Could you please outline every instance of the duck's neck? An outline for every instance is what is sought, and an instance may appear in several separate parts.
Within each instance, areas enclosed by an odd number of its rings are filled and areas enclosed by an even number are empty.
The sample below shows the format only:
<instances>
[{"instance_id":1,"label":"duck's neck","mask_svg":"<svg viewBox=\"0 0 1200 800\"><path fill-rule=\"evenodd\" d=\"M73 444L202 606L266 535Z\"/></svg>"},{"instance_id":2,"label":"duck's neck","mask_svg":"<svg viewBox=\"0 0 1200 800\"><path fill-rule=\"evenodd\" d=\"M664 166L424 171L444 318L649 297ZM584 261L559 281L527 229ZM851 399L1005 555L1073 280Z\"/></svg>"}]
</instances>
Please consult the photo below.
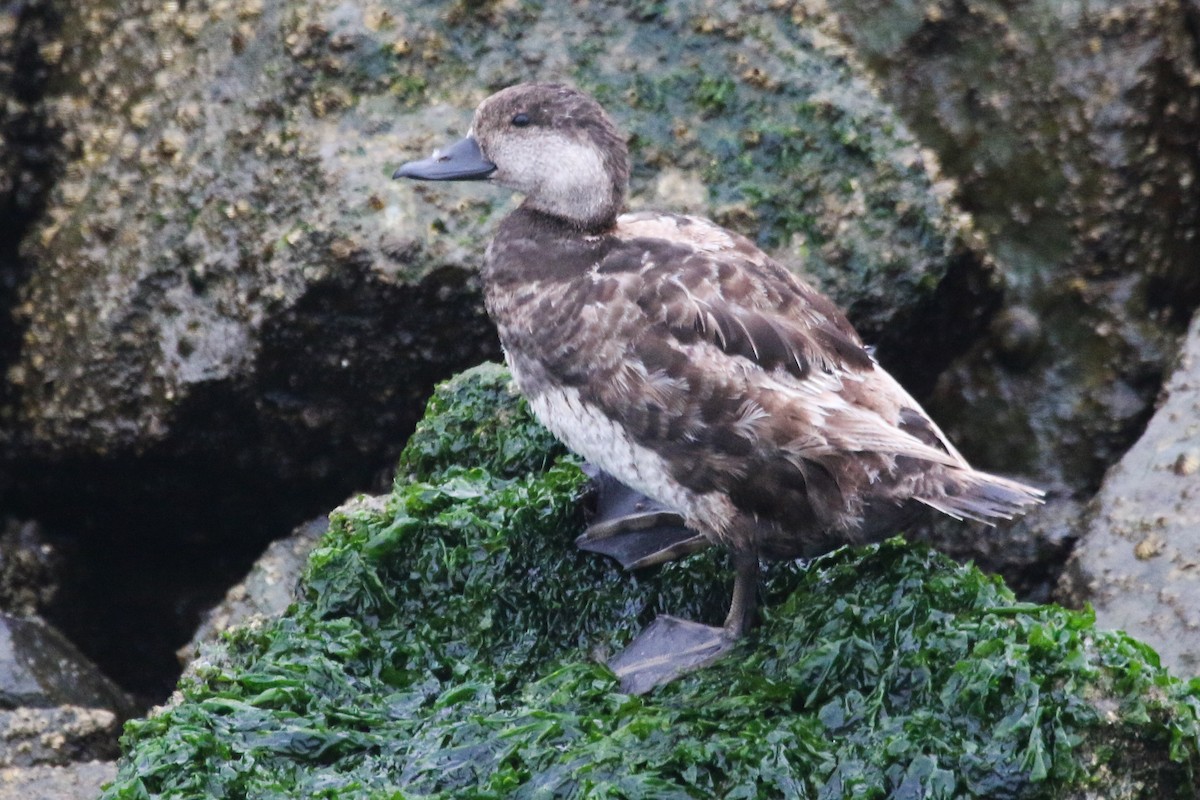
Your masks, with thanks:
<instances>
[{"instance_id":1,"label":"duck's neck","mask_svg":"<svg viewBox=\"0 0 1200 800\"><path fill-rule=\"evenodd\" d=\"M613 227L623 205L623 196L618 202L590 203L581 198L577 204L566 206L562 202L550 203L539 202L529 197L522 203L521 208L529 212L533 212L561 223L578 232L592 234L603 232Z\"/></svg>"}]
</instances>

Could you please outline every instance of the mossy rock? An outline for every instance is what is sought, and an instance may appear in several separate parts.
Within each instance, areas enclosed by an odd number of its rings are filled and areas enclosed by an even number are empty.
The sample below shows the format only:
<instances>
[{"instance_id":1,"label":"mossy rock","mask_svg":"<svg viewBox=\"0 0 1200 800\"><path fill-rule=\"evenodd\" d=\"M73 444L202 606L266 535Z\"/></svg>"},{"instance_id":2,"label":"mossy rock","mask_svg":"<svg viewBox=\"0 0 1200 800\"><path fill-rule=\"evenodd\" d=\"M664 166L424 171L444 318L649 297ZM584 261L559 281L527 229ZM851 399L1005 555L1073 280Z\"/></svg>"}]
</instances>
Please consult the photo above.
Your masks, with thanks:
<instances>
[{"instance_id":1,"label":"mossy rock","mask_svg":"<svg viewBox=\"0 0 1200 800\"><path fill-rule=\"evenodd\" d=\"M73 154L23 250L33 267L22 294L20 358L10 376L23 449L56 455L189 446L189 407L218 387L252 406L251 432L278 419L283 442L367 440L398 442L411 427L432 381L497 353L473 276L490 233L509 207L511 194L480 187L394 186L393 168L465 132L474 106L494 89L524 80L567 81L599 96L634 140L634 203L713 214L791 263L802 262L883 352L921 353L921 372L936 373L994 307L997 276L968 220L945 202L946 187L909 132L836 43L815 33L803 7L765 10L754 0L723 0L703 10L681 0L619 8L604 2L568 4L371 0L249 0L237 3L66 3L54 122L68 131ZM979 284L977 292L940 303L935 291L950 277ZM394 344L364 348L363 328Z\"/></svg>"},{"instance_id":2,"label":"mossy rock","mask_svg":"<svg viewBox=\"0 0 1200 800\"><path fill-rule=\"evenodd\" d=\"M762 627L719 663L641 698L626 696L598 658L623 645L660 610L715 621L728 597L728 568L721 553L702 554L648 573L625 574L606 560L573 549L586 482L576 463L528 415L501 367L479 367L442 386L406 452L393 494L335 511L329 535L314 553L297 602L283 619L230 635L208 663L191 671L174 705L127 727L119 774L105 798L714 797L912 798L1191 797L1200 765L1200 679L1185 684L1162 670L1152 650L1120 633L1095 630L1090 613L1020 603L994 578L898 539L770 570Z\"/></svg>"}]
</instances>

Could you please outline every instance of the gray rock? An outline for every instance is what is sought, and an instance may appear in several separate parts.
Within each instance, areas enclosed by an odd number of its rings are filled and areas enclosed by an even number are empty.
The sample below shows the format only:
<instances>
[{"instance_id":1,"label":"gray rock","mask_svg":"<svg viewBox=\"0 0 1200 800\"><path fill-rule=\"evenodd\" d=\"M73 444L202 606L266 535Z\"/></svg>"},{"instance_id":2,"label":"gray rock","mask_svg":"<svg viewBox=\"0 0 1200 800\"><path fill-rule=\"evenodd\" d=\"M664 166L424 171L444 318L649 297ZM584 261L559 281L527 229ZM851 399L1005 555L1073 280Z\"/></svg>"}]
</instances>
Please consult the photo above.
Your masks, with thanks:
<instances>
[{"instance_id":1,"label":"gray rock","mask_svg":"<svg viewBox=\"0 0 1200 800\"><path fill-rule=\"evenodd\" d=\"M609 5L546 8L396 3L249 1L203 12L183 4L146 1L119 5L78 4L63 27L89 43L67 41L62 72L79 77L54 108L80 154L57 187L43 225L26 240L25 253L37 263L21 309L26 330L19 361L11 371L23 447L36 456L109 453L187 440L212 406L228 408L264 427L267 450L320 441L324 455L297 470L331 472L330 453L380 454L412 424L432 378L497 352L472 276L488 232L509 201L500 194L391 186L390 168L464 129L474 103L496 85L534 77L571 80L599 93L635 137L637 202L677 198L679 186L707 186L706 211L805 261L883 343L932 326L916 324L917 311L943 301L932 291L949 271L977 288L943 307L976 328L995 299L995 276L964 218L945 205L927 159L835 44L749 2L720 2L698 15L688 4L669 4L615 21ZM946 349L939 331L926 331L906 346L938 353Z\"/></svg>"},{"instance_id":2,"label":"gray rock","mask_svg":"<svg viewBox=\"0 0 1200 800\"><path fill-rule=\"evenodd\" d=\"M1180 674L1200 675L1200 315L1195 316L1178 365L1164 388L1164 399L1142 437L1107 475L1102 489L1095 500L1079 543L1065 573L1061 592L1068 604L1092 603L1101 627L1123 629L1157 648L1165 664Z\"/></svg>"},{"instance_id":3,"label":"gray rock","mask_svg":"<svg viewBox=\"0 0 1200 800\"><path fill-rule=\"evenodd\" d=\"M470 362L495 351L477 314L455 315L456 308L475 309L465 258L432 260L411 239L428 224L381 200L387 187L385 137L370 138L395 110L374 102L367 120L343 86L326 86L325 60L341 58L327 40L330 17L290 10L287 3L245 3L211 15L175 4L144 2L117 6L77 5L66 28L83 38L68 43L63 72L80 76L74 91L55 106L81 153L56 190L46 221L25 248L38 267L26 288L26 340L10 378L20 387L23 440L34 454L137 449L196 429L177 430L202 388L209 408L213 391L252 406L241 413L268 418L286 431L353 440L355 419L371 403L392 411L381 428L401 432L429 381L416 375L436 360ZM357 414L338 394L356 394Z\"/></svg>"},{"instance_id":4,"label":"gray rock","mask_svg":"<svg viewBox=\"0 0 1200 800\"><path fill-rule=\"evenodd\" d=\"M38 619L0 614L0 768L28 768L40 765L66 767L76 762L116 758L122 721L134 713L130 699L67 641L57 630ZM95 770L39 772L9 771L0 772L0 798L13 787L68 785L78 781L81 788L94 785L91 779L101 774ZM31 796L68 797L79 795L50 793ZM108 768L101 771L105 780L112 775Z\"/></svg>"},{"instance_id":5,"label":"gray rock","mask_svg":"<svg viewBox=\"0 0 1200 800\"><path fill-rule=\"evenodd\" d=\"M0 614L0 708L50 708L67 705L104 710L115 717L127 717L131 709L128 698L67 640L56 629L37 618Z\"/></svg>"},{"instance_id":6,"label":"gray rock","mask_svg":"<svg viewBox=\"0 0 1200 800\"><path fill-rule=\"evenodd\" d=\"M117 741L121 731L120 718L110 710L66 705L56 708L19 708L0 711L0 767L65 766L73 763L115 758L119 752Z\"/></svg>"},{"instance_id":7,"label":"gray rock","mask_svg":"<svg viewBox=\"0 0 1200 800\"><path fill-rule=\"evenodd\" d=\"M10 768L0 769L0 800L92 800L100 794L101 786L113 780L116 774L115 761L88 761L59 767L53 766L38 766L23 768Z\"/></svg>"}]
</instances>

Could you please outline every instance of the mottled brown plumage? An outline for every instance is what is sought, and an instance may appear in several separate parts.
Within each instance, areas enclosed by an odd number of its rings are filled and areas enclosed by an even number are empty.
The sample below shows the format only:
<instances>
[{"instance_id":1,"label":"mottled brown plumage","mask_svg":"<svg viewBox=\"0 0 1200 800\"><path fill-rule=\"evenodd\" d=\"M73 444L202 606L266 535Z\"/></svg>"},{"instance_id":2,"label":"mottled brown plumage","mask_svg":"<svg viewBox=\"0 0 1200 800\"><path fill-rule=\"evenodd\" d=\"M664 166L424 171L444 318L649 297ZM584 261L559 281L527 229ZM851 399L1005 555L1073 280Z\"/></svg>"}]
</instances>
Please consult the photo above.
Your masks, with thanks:
<instances>
[{"instance_id":1,"label":"mottled brown plumage","mask_svg":"<svg viewBox=\"0 0 1200 800\"><path fill-rule=\"evenodd\" d=\"M523 205L503 221L487 253L483 274L488 311L496 323L516 382L541 420L573 449L626 484L681 513L690 528L733 551L740 575L726 631L737 636L749 620L758 559L817 555L841 545L880 538L918 503L957 517L985 520L1011 517L1040 501L1037 490L972 469L912 398L873 359L846 318L833 303L743 238L700 218L664 213L621 214L628 172L624 142L599 106L585 95L561 86L530 84L504 90L480 105L471 130L479 161L474 174L527 193ZM450 164L454 159L438 155L403 167L398 174L427 179ZM661 660L670 642L651 654Z\"/></svg>"}]
</instances>

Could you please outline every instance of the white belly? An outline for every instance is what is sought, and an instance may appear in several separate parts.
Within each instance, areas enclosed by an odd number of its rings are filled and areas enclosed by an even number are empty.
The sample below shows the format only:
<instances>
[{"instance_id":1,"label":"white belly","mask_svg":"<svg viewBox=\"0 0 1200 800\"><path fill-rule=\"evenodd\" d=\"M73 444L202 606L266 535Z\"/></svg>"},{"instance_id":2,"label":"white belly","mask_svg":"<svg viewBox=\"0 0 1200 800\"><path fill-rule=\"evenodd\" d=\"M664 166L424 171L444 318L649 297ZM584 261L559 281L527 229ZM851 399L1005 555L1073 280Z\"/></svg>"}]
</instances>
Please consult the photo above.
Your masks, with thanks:
<instances>
[{"instance_id":1,"label":"white belly","mask_svg":"<svg viewBox=\"0 0 1200 800\"><path fill-rule=\"evenodd\" d=\"M633 441L624 430L598 409L582 402L578 390L571 388L555 388L527 396L534 415L571 450L628 486L681 513L689 526L714 540L721 540L735 512L727 497L719 493L697 494L671 479L668 465L657 453Z\"/></svg>"}]
</instances>

